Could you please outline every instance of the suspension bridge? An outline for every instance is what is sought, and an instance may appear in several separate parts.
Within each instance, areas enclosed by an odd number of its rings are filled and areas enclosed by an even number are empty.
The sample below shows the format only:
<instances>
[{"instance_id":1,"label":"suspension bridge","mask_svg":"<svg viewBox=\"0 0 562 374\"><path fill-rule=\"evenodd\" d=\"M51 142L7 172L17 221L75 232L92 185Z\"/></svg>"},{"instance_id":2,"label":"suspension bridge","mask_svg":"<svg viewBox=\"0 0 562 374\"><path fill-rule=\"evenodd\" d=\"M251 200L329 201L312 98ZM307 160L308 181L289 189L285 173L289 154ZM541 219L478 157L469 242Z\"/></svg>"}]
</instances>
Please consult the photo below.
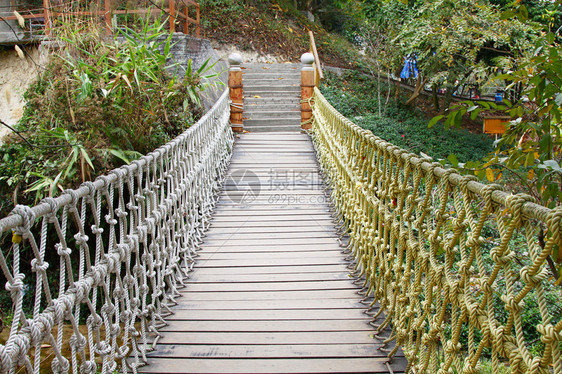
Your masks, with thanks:
<instances>
[{"instance_id":1,"label":"suspension bridge","mask_svg":"<svg viewBox=\"0 0 562 374\"><path fill-rule=\"evenodd\" d=\"M562 373L560 349L562 322L552 319L543 293L551 281L546 257L561 244L562 208L550 209L535 204L529 196L508 194L496 185L485 185L452 169L389 144L340 115L314 86L314 58L303 56L303 66L247 66L247 81L237 59L232 59L230 87L203 118L176 139L140 159L35 206L16 206L11 215L0 221L0 233L11 238L11 247L0 250L0 266L12 299L12 318L7 339L0 346L0 373L30 372L81 373L147 372L154 373L276 373L479 372L482 355L489 356L495 373L505 362L513 373ZM537 300L541 312L536 326L544 349L532 352L522 329L523 304L529 297ZM514 240L525 240L529 264L521 267L511 246ZM482 231L485 225L494 227L500 235L490 246ZM25 311L26 284L34 283L32 311ZM44 254L57 252L59 263L48 263ZM23 251L33 252L33 262L22 262ZM497 308L507 310L507 319L498 317ZM245 126L254 132L239 133Z\"/></svg>"}]
</instances>

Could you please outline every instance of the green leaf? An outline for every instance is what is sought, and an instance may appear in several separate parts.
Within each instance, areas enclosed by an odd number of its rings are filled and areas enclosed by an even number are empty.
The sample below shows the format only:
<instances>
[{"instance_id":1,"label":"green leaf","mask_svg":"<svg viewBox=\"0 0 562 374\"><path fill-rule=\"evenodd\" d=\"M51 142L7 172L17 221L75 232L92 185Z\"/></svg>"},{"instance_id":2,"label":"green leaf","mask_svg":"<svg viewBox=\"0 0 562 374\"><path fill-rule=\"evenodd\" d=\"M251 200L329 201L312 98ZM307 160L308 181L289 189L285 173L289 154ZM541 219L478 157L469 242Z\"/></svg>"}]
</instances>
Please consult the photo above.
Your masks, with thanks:
<instances>
[{"instance_id":1,"label":"green leaf","mask_svg":"<svg viewBox=\"0 0 562 374\"><path fill-rule=\"evenodd\" d=\"M83 157L89 165L93 171L94 170L95 170L94 166L90 157L87 152L85 148L81 147L80 150Z\"/></svg>"},{"instance_id":2,"label":"green leaf","mask_svg":"<svg viewBox=\"0 0 562 374\"><path fill-rule=\"evenodd\" d=\"M457 156L454 154L450 154L447 158L455 168L458 167L459 164Z\"/></svg>"},{"instance_id":3,"label":"green leaf","mask_svg":"<svg viewBox=\"0 0 562 374\"><path fill-rule=\"evenodd\" d=\"M440 115L433 117L430 121L428 125L428 129L429 128L433 127L436 123L444 117L444 115Z\"/></svg>"}]
</instances>

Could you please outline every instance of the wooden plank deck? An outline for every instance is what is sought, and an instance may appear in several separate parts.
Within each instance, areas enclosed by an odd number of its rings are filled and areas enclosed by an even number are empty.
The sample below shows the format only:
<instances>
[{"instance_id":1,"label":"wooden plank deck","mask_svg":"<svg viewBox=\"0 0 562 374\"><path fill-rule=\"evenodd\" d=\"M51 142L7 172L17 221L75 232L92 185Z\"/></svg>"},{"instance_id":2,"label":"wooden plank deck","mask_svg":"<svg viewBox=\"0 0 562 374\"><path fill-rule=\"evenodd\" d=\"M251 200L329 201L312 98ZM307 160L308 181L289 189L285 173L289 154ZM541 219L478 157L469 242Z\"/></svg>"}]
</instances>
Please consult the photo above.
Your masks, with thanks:
<instances>
[{"instance_id":1,"label":"wooden plank deck","mask_svg":"<svg viewBox=\"0 0 562 374\"><path fill-rule=\"evenodd\" d=\"M139 372L162 373L380 373L392 371L399 373L404 371L407 363L400 353L388 366L385 352L381 351L379 341L373 338L374 329L369 324L371 318L363 312L366 308L348 271L322 187L313 148L307 135L291 133L249 133L237 140L227 180L188 285L174 310L155 351L149 354L149 366L141 368Z\"/></svg>"}]
</instances>

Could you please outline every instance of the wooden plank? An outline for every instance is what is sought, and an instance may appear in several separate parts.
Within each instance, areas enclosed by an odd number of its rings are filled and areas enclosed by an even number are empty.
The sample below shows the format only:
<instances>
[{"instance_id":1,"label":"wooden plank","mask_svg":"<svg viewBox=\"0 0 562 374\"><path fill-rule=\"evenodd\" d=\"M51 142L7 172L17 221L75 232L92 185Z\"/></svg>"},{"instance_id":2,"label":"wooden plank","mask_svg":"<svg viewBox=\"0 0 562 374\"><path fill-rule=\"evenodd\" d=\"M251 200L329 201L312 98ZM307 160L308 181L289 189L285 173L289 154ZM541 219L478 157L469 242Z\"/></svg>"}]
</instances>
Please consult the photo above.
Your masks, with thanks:
<instances>
[{"instance_id":1,"label":"wooden plank","mask_svg":"<svg viewBox=\"0 0 562 374\"><path fill-rule=\"evenodd\" d=\"M332 320L358 320L369 321L373 320L360 309L337 309L285 310L257 310L253 309L229 310L193 310L185 309L183 310L178 310L172 315L166 318L167 321L185 320L198 321L196 320L213 321L217 320L222 321L268 321L281 320L285 321L290 320L321 320L328 323Z\"/></svg>"},{"instance_id":2,"label":"wooden plank","mask_svg":"<svg viewBox=\"0 0 562 374\"><path fill-rule=\"evenodd\" d=\"M274 245L269 244L261 245L216 245L212 246L208 243L197 253L201 255L207 253L214 253L218 249L220 249L221 253L227 254L232 253L251 253L258 254L277 253L281 252L285 253L296 252L313 252L336 251L342 251L342 248L337 244L329 245L325 243L321 246L301 243L302 244L293 244L283 245L281 242Z\"/></svg>"},{"instance_id":3,"label":"wooden plank","mask_svg":"<svg viewBox=\"0 0 562 374\"><path fill-rule=\"evenodd\" d=\"M205 236L206 240L219 240L225 238L232 240L260 240L264 239L270 241L274 239L304 239L308 240L316 238L338 238L339 236L332 232L315 230L316 231L286 232L281 231L273 232L253 232L243 231L235 232L237 231L229 232L212 232L208 231Z\"/></svg>"},{"instance_id":4,"label":"wooden plank","mask_svg":"<svg viewBox=\"0 0 562 374\"><path fill-rule=\"evenodd\" d=\"M230 268L235 267L268 267L273 266L277 267L284 266L286 267L291 266L302 266L325 265L344 265L348 264L341 258L308 258L304 259L294 258L270 259L271 258L246 259L239 260L237 259L216 260L210 259L197 261L193 268L222 267L226 267Z\"/></svg>"},{"instance_id":5,"label":"wooden plank","mask_svg":"<svg viewBox=\"0 0 562 374\"><path fill-rule=\"evenodd\" d=\"M260 189L260 193L258 197L265 196L270 196L278 194L282 191L283 195L292 196L307 196L311 195L316 196L326 196L323 189L317 189L309 187L303 187L302 189L284 190L274 189L270 189L268 185L265 189ZM241 190L239 191L229 191L221 190L219 197L238 195L243 195L246 191Z\"/></svg>"},{"instance_id":6,"label":"wooden plank","mask_svg":"<svg viewBox=\"0 0 562 374\"><path fill-rule=\"evenodd\" d=\"M322 357L331 358L360 357L384 357L384 353L376 349L376 344L349 344L345 345L335 344L310 344L306 345L238 345L234 346L216 345L185 345L181 346L167 345L159 345L155 351L147 355L151 358L164 357L197 358L238 358L242 357L253 358L285 358L297 356L304 358L318 358Z\"/></svg>"},{"instance_id":7,"label":"wooden plank","mask_svg":"<svg viewBox=\"0 0 562 374\"><path fill-rule=\"evenodd\" d=\"M310 219L302 216L286 217L290 219L284 219L269 220L265 221L256 219L252 220L244 220L243 222L233 221L230 217L226 217L215 217L210 223L212 227L223 229L230 228L246 227L250 226L254 228L267 227L284 227L282 226L292 227L296 226L298 227L313 228L317 226L322 227L329 227L333 228L335 225L333 220L328 218L326 219Z\"/></svg>"},{"instance_id":8,"label":"wooden plank","mask_svg":"<svg viewBox=\"0 0 562 374\"><path fill-rule=\"evenodd\" d=\"M237 267L231 268L219 267L197 268L197 275L220 274L228 275L233 274L261 274L265 273L274 274L291 274L314 273L324 273L330 271L336 272L338 271L347 274L342 265L339 264L335 265L327 265L305 266L275 266L253 267Z\"/></svg>"},{"instance_id":9,"label":"wooden plank","mask_svg":"<svg viewBox=\"0 0 562 374\"><path fill-rule=\"evenodd\" d=\"M293 216L297 215L304 216L311 219L315 217L322 219L326 219L330 217L331 209L328 207L317 206L313 209L274 210L262 209L247 209L249 208L241 209L235 207L218 205L213 212L213 217L217 217L226 216L230 217L239 216L246 216L255 217L259 216L266 217L275 217L270 219L273 221L280 218L278 216Z\"/></svg>"},{"instance_id":10,"label":"wooden plank","mask_svg":"<svg viewBox=\"0 0 562 374\"><path fill-rule=\"evenodd\" d=\"M162 333L173 332L216 332L220 333L239 332L270 332L274 333L281 332L305 332L332 331L336 332L347 331L361 331L372 332L372 328L366 320L361 321L355 320L332 320L328 321L316 320L309 320L305 321L299 320L295 320L287 321L279 320L277 321L176 321L171 321L168 326L161 329Z\"/></svg>"},{"instance_id":11,"label":"wooden plank","mask_svg":"<svg viewBox=\"0 0 562 374\"><path fill-rule=\"evenodd\" d=\"M271 291L288 291L321 290L350 289L357 290L357 287L349 280L342 280L311 281L305 282L294 282L289 281L285 282L239 282L227 284L215 282L213 283L189 283L186 289L189 292L208 292L212 291L233 292L238 292L242 291L246 292Z\"/></svg>"},{"instance_id":12,"label":"wooden plank","mask_svg":"<svg viewBox=\"0 0 562 374\"><path fill-rule=\"evenodd\" d=\"M186 283L234 283L239 282L246 283L251 282L255 283L270 282L278 282L282 283L287 282L327 281L334 280L353 280L353 278L347 271L333 272L335 271L327 272L295 273L279 274L273 273L251 274L227 274L221 273L209 274L211 273L201 274L203 269L201 269L190 273L190 277Z\"/></svg>"},{"instance_id":13,"label":"wooden plank","mask_svg":"<svg viewBox=\"0 0 562 374\"><path fill-rule=\"evenodd\" d=\"M257 300L209 300L193 301L188 299L189 293L183 293L187 297L178 299L178 309L219 309L228 310L251 309L259 310L270 309L339 309L356 308L364 310L366 306L359 302L359 296L355 299L328 299L324 300L320 299L282 300L267 300L261 301Z\"/></svg>"},{"instance_id":14,"label":"wooden plank","mask_svg":"<svg viewBox=\"0 0 562 374\"><path fill-rule=\"evenodd\" d=\"M216 334L200 332L195 332L188 334L181 332L168 332L160 339L159 343L166 344L176 344L180 345L185 344L215 344L219 343L223 345L229 344L234 345L262 344L269 345L284 345L289 344L293 345L308 344L369 344L374 342L372 332L360 331L341 331L336 334L332 332L326 331L324 332L280 332L276 333L264 332L233 332L221 334L218 342Z\"/></svg>"},{"instance_id":15,"label":"wooden plank","mask_svg":"<svg viewBox=\"0 0 562 374\"><path fill-rule=\"evenodd\" d=\"M226 253L219 250L213 251L200 251L196 261L225 260L235 259L236 261L258 259L291 259L314 258L336 258L340 260L342 257L341 250L335 248L331 250L288 252L257 252L250 251L244 252Z\"/></svg>"},{"instance_id":16,"label":"wooden plank","mask_svg":"<svg viewBox=\"0 0 562 374\"><path fill-rule=\"evenodd\" d=\"M263 238L258 239L254 238L250 241L243 239L239 239L235 237L219 239L221 238L212 239L207 237L204 240L204 246L222 246L220 247L238 246L242 245L245 246L282 245L309 244L313 241L316 245L323 244L332 244L336 246L338 245L336 238L324 237L292 238L280 238L276 239L273 245L271 239Z\"/></svg>"},{"instance_id":17,"label":"wooden plank","mask_svg":"<svg viewBox=\"0 0 562 374\"><path fill-rule=\"evenodd\" d=\"M207 301L220 300L225 302L230 301L248 301L285 300L297 303L302 300L337 300L346 299L357 300L358 297L357 290L345 289L309 290L286 290L264 291L251 291L247 292L243 291L235 292L228 291L224 292L218 291L209 291L193 292L187 289L182 289L181 293L188 297L190 302Z\"/></svg>"},{"instance_id":18,"label":"wooden plank","mask_svg":"<svg viewBox=\"0 0 562 374\"><path fill-rule=\"evenodd\" d=\"M284 233L326 233L331 235L329 236L334 236L333 224L324 226L318 224L315 226L296 226L296 225L284 227L275 226L257 227L252 224L253 223L240 222L241 226L231 228L227 227L220 228L220 234L227 234L231 233L248 235L246 234L253 234L268 233L273 234L281 232ZM218 235L210 233L208 237L212 235Z\"/></svg>"},{"instance_id":19,"label":"wooden plank","mask_svg":"<svg viewBox=\"0 0 562 374\"><path fill-rule=\"evenodd\" d=\"M324 214L307 215L299 214L299 212L285 212L289 214L282 214L275 216L269 216L266 220L257 213L256 214L248 215L244 218L244 222L252 222L256 225L274 223L279 225L283 224L284 225L288 224L297 226L304 225L308 223L312 224L323 223L334 223L334 219ZM214 213L210 223L220 222L224 225L239 224L239 221L232 221L232 216L225 214L217 214ZM281 222L283 221L289 221L287 222Z\"/></svg>"},{"instance_id":20,"label":"wooden plank","mask_svg":"<svg viewBox=\"0 0 562 374\"><path fill-rule=\"evenodd\" d=\"M223 359L219 360L163 358L155 358L150 360L150 366L139 369L139 372L162 373L185 373L187 368L192 373L229 373L234 374L243 373L266 374L283 373L287 374L304 373L385 373L389 372L386 364L387 358L361 358L333 359L329 358L291 359ZM405 364L400 368L405 371Z\"/></svg>"}]
</instances>

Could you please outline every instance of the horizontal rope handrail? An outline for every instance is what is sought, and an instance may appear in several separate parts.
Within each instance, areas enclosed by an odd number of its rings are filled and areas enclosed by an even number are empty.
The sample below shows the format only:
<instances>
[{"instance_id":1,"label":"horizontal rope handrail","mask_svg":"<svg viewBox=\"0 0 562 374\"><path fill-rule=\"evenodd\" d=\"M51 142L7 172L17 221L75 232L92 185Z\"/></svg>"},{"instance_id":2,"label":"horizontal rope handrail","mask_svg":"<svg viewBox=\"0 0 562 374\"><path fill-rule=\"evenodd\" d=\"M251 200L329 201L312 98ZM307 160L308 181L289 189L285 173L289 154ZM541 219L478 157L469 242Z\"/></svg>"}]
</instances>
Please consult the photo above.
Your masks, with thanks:
<instances>
[{"instance_id":1,"label":"horizontal rope handrail","mask_svg":"<svg viewBox=\"0 0 562 374\"><path fill-rule=\"evenodd\" d=\"M165 319L193 265L193 260L214 206L223 176L228 165L234 139L230 129L228 91L225 91L215 105L196 123L175 139L140 159L85 184L75 190L67 190L58 198L48 198L34 207L18 205L9 216L0 220L0 239L5 239L5 233L12 231L11 258L5 257L9 250L0 250L0 267L7 280L6 289L11 292L13 315L9 336L5 344L0 346L0 373L13 372L22 365L29 372L39 373L48 370L41 366L43 343L48 343L54 357L50 369L56 373L66 373L72 368L73 373L112 373L116 371L127 372L147 363L146 353L152 349L159 337L158 329L166 324ZM33 315L28 319L23 308L24 294L30 282L34 282ZM23 251L33 252L31 268L21 260ZM59 272L58 290L51 289L49 280L55 278L57 264ZM60 263L48 263L45 256L53 257L56 250ZM63 341L64 324L72 333L70 339ZM25 284L25 274L34 278ZM85 317L86 328L79 325Z\"/></svg>"},{"instance_id":2,"label":"horizontal rope handrail","mask_svg":"<svg viewBox=\"0 0 562 374\"><path fill-rule=\"evenodd\" d=\"M316 88L313 109L313 140L325 177L329 182L332 201L350 239L349 248L356 262L356 274L363 278L366 294L380 304L380 313L385 313L384 321L376 327L380 330L391 324L394 333L386 342L397 341L390 358L402 347L412 372L453 372L476 373L484 350L489 350L494 372L499 372L500 360L508 360L512 373L562 373L561 344L562 320L554 320L545 297L545 289L553 287L547 260L555 245L562 249L562 207L551 209L535 204L530 196L504 193L497 184L483 185L473 176L461 176L456 169L446 169L440 164L408 152L387 142L354 124L339 113L328 102ZM531 298L537 302L541 321L536 327L544 347L540 353L531 352L523 331L523 303ZM521 259L514 246L515 240L524 240L528 259ZM493 240L484 238L483 229L497 230L499 236ZM461 346L461 334L465 337L465 347ZM504 318L497 315L504 310L507 314Z\"/></svg>"}]
</instances>

